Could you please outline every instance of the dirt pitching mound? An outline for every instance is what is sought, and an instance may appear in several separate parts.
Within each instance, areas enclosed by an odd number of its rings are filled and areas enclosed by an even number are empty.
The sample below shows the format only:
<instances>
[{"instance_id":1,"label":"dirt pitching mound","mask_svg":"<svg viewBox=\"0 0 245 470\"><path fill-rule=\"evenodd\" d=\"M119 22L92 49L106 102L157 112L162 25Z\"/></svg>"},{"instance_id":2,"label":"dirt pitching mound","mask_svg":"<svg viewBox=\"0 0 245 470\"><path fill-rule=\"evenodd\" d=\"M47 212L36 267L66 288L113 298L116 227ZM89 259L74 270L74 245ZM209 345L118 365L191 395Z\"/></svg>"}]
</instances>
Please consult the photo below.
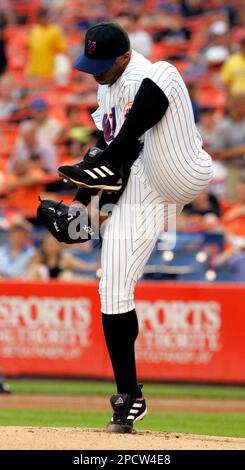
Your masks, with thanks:
<instances>
[{"instance_id":1,"label":"dirt pitching mound","mask_svg":"<svg viewBox=\"0 0 245 470\"><path fill-rule=\"evenodd\" d=\"M207 450L211 449L216 450L245 450L245 439L207 436L186 434L181 434L145 431L139 431L134 434L110 434L105 431L97 429L65 428L13 427L0 427L0 449L5 450L82 450L163 450Z\"/></svg>"}]
</instances>

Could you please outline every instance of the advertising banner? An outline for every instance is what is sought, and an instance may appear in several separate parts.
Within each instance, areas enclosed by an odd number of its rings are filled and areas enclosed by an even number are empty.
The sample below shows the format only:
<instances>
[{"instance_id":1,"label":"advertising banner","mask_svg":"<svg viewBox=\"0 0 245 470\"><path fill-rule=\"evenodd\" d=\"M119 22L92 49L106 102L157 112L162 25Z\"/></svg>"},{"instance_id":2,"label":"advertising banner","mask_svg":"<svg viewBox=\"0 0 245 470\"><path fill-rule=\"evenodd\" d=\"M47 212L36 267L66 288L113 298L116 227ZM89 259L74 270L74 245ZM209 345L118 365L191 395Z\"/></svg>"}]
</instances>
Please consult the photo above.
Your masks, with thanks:
<instances>
[{"instance_id":1,"label":"advertising banner","mask_svg":"<svg viewBox=\"0 0 245 470\"><path fill-rule=\"evenodd\" d=\"M244 340L245 328L245 286L222 285L163 283L140 285L137 294L137 309L141 333L137 343L137 357L139 374L150 379L154 379L158 376L167 380L185 380L219 382L245 382L245 344Z\"/></svg>"},{"instance_id":2,"label":"advertising banner","mask_svg":"<svg viewBox=\"0 0 245 470\"><path fill-rule=\"evenodd\" d=\"M139 322L140 332L136 345L137 364L139 377L145 380L186 381L236 383L245 383L245 286L225 284L200 284L142 281L138 286L136 292L136 306ZM73 376L96 378L113 378L112 370L104 342L97 282L82 284L78 283L44 282L9 282L1 281L0 286L0 369L7 375L60 376Z\"/></svg>"},{"instance_id":3,"label":"advertising banner","mask_svg":"<svg viewBox=\"0 0 245 470\"><path fill-rule=\"evenodd\" d=\"M101 345L103 341L97 284L64 284L57 282L47 283L19 283L0 283L0 368L7 374L15 375L20 374L74 376L99 376L103 372L104 354Z\"/></svg>"}]
</instances>

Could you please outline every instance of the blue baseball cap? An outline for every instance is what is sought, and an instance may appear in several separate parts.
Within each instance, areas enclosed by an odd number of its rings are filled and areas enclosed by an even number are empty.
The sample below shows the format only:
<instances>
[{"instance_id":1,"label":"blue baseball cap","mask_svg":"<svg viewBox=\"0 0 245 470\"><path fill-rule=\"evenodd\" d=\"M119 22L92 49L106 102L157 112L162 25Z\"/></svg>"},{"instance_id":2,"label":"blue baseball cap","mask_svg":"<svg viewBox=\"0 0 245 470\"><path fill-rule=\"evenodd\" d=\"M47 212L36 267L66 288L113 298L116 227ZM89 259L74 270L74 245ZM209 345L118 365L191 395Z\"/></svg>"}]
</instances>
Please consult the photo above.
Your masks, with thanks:
<instances>
[{"instance_id":1,"label":"blue baseball cap","mask_svg":"<svg viewBox=\"0 0 245 470\"><path fill-rule=\"evenodd\" d=\"M85 36L84 52L80 54L74 64L74 68L83 72L94 75L98 75L105 72L110 69L118 57L130 50L130 41L127 33L119 24L111 22L103 22L89 28Z\"/></svg>"}]
</instances>

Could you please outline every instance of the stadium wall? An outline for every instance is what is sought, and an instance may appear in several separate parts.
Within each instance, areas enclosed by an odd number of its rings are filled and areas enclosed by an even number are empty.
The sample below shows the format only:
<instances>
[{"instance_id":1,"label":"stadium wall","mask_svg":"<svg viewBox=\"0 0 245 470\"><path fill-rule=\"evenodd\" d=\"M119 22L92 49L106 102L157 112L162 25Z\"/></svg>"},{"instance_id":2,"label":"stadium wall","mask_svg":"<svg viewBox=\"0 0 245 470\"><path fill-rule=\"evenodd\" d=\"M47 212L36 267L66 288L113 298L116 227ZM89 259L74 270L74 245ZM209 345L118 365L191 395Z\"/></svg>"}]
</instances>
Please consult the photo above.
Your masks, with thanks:
<instances>
[{"instance_id":1,"label":"stadium wall","mask_svg":"<svg viewBox=\"0 0 245 470\"><path fill-rule=\"evenodd\" d=\"M145 380L164 381L226 383L245 383L245 285L156 282L142 282L137 287L136 296L140 333L137 343L137 355L139 377ZM30 375L35 376L56 376L102 378L108 379L113 377L103 338L97 282L84 283L40 282L0 282L0 369L8 376Z\"/></svg>"}]
</instances>

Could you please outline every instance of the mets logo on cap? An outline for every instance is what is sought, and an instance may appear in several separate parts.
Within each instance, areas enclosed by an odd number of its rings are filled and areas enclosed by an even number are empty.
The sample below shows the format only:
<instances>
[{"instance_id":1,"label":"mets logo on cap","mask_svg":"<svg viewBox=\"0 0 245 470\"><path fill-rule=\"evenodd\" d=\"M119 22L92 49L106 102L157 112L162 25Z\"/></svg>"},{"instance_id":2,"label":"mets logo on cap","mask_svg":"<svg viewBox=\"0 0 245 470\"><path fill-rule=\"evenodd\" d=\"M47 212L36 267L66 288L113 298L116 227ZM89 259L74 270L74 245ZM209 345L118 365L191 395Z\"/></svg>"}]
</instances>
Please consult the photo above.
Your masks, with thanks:
<instances>
[{"instance_id":1,"label":"mets logo on cap","mask_svg":"<svg viewBox=\"0 0 245 470\"><path fill-rule=\"evenodd\" d=\"M87 53L93 55L95 53L96 45L96 41L90 40L88 40L87 47Z\"/></svg>"}]
</instances>

